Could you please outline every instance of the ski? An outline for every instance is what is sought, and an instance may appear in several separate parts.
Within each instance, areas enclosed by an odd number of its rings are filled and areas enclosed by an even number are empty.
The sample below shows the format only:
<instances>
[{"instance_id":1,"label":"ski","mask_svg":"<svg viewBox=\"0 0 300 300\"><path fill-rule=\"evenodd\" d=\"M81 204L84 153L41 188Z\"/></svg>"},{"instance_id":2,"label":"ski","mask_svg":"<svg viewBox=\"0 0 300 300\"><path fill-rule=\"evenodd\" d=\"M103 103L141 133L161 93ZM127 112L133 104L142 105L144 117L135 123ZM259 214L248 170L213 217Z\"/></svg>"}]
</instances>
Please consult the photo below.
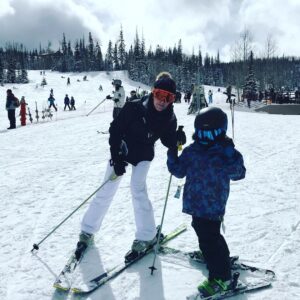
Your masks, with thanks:
<instances>
[{"instance_id":1,"label":"ski","mask_svg":"<svg viewBox=\"0 0 300 300\"><path fill-rule=\"evenodd\" d=\"M270 281L262 279L253 283L246 283L239 281L238 281L237 285L234 289L230 289L226 291L223 291L219 293L212 295L213 296L204 297L198 292L186 297L187 300L218 300L227 298L235 296L241 294L269 287L271 285L271 281Z\"/></svg>"},{"instance_id":2,"label":"ski","mask_svg":"<svg viewBox=\"0 0 300 300\"><path fill-rule=\"evenodd\" d=\"M70 278L72 274L76 268L78 262L76 259L75 254L72 254L71 256L62 270L57 277L53 285L53 287L59 290L64 291L69 291L71 287L71 278Z\"/></svg>"},{"instance_id":3,"label":"ski","mask_svg":"<svg viewBox=\"0 0 300 300\"><path fill-rule=\"evenodd\" d=\"M101 131L97 130L97 133L100 134L109 134L109 131Z\"/></svg>"},{"instance_id":4,"label":"ski","mask_svg":"<svg viewBox=\"0 0 300 300\"><path fill-rule=\"evenodd\" d=\"M145 256L153 251L153 247L151 247L134 259L128 262L123 262L92 279L88 282L84 288L76 287L72 287L72 289L73 293L78 294L84 294L93 292L95 290L109 281L117 276L130 266L132 265L141 259ZM164 237L160 244L164 244L176 237L187 229L186 225L182 224L182 225L176 228L175 230L168 234L164 236Z\"/></svg>"},{"instance_id":5,"label":"ski","mask_svg":"<svg viewBox=\"0 0 300 300\"><path fill-rule=\"evenodd\" d=\"M244 282L243 280L237 280L237 283L234 289L227 290L215 295L207 297L202 297L199 292L194 293L186 298L188 300L216 300L223 299L234 296L240 294L257 290L271 286L272 282L275 277L275 273L271 270L253 266L248 265L244 263L239 260L239 256L230 256L231 262L231 269L237 273L241 272L247 272L251 275L255 275L254 281L251 282L251 278ZM167 255L172 255L177 258L181 259L194 261L194 262L203 264L205 261L202 254L198 249L198 251L186 252L181 250L163 246L160 249L160 254Z\"/></svg>"},{"instance_id":6,"label":"ski","mask_svg":"<svg viewBox=\"0 0 300 300\"><path fill-rule=\"evenodd\" d=\"M204 264L205 262L205 260L201 251L199 250L187 252L177 249L166 246L161 246L159 250L159 253L163 255L172 255L176 257L176 258L189 259L198 263ZM235 255L230 257L231 264L232 266L237 263L238 259L239 261L239 256ZM235 269L237 267L235 266L231 268Z\"/></svg>"},{"instance_id":7,"label":"ski","mask_svg":"<svg viewBox=\"0 0 300 300\"><path fill-rule=\"evenodd\" d=\"M53 287L59 290L64 291L69 291L71 287L72 281L72 276L76 269L76 268L82 259L84 255L84 251L81 255L80 259L78 260L76 259L75 250L72 254L64 267L57 277L53 285Z\"/></svg>"},{"instance_id":8,"label":"ski","mask_svg":"<svg viewBox=\"0 0 300 300\"><path fill-rule=\"evenodd\" d=\"M269 280L273 280L275 277L275 273L271 270L253 266L246 264L239 260L239 256L235 255L230 257L231 265L231 269L239 271L237 270L247 271L258 274L269 279ZM178 258L187 259L203 264L205 261L201 252L202 251L195 251L187 252L177 249L165 246L161 246L159 252L161 254L169 254L173 255Z\"/></svg>"},{"instance_id":9,"label":"ski","mask_svg":"<svg viewBox=\"0 0 300 300\"><path fill-rule=\"evenodd\" d=\"M32 124L33 120L30 110L29 106L28 108L28 111L29 119Z\"/></svg>"}]
</instances>

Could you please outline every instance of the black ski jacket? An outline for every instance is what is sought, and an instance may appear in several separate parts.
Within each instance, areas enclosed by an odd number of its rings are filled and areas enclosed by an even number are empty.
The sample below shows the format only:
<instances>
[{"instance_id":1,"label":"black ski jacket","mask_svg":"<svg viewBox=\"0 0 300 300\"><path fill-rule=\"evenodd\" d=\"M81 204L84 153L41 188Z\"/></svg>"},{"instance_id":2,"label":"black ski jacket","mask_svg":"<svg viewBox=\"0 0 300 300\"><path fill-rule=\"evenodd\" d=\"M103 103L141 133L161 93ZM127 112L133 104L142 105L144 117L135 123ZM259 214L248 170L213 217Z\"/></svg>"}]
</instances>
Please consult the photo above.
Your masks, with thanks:
<instances>
[{"instance_id":1,"label":"black ski jacket","mask_svg":"<svg viewBox=\"0 0 300 300\"><path fill-rule=\"evenodd\" d=\"M150 95L143 98L126 103L117 117L110 125L109 131L110 135L109 141L112 160L117 156L119 151L122 140L126 142L128 150L128 154L123 160L135 166L142 161L152 161L154 157L154 145L157 140L160 139L163 145L172 149L177 149L177 141L176 136L177 120L173 110L173 104L169 105L163 112L157 112L153 105L153 98L151 93Z\"/></svg>"}]
</instances>

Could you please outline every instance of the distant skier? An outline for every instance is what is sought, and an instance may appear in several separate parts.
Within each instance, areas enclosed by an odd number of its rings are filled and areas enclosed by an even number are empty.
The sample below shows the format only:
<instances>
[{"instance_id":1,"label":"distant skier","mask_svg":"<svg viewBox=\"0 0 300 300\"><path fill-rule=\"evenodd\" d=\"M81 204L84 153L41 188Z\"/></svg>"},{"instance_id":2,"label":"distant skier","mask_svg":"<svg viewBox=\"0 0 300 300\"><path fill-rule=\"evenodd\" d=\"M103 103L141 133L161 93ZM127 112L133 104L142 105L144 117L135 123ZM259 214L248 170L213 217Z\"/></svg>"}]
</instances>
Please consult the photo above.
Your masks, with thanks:
<instances>
[{"instance_id":1,"label":"distant skier","mask_svg":"<svg viewBox=\"0 0 300 300\"><path fill-rule=\"evenodd\" d=\"M55 99L51 93L48 99L49 105L48 109L49 107L49 110L52 106L57 112L57 106L56 108L54 101L55 103Z\"/></svg>"},{"instance_id":2,"label":"distant skier","mask_svg":"<svg viewBox=\"0 0 300 300\"><path fill-rule=\"evenodd\" d=\"M231 103L231 96L234 94L231 93L232 89L231 85L230 85L226 88L226 92L223 93L227 95L226 103Z\"/></svg>"},{"instance_id":3,"label":"distant skier","mask_svg":"<svg viewBox=\"0 0 300 300\"><path fill-rule=\"evenodd\" d=\"M101 84L100 83L99 90L99 91L103 91L103 88Z\"/></svg>"},{"instance_id":4,"label":"distant skier","mask_svg":"<svg viewBox=\"0 0 300 300\"><path fill-rule=\"evenodd\" d=\"M130 93L130 97L128 97L126 98L126 102L131 101L138 99L138 98L137 94L135 90L132 90Z\"/></svg>"},{"instance_id":5,"label":"distant skier","mask_svg":"<svg viewBox=\"0 0 300 300\"><path fill-rule=\"evenodd\" d=\"M184 99L186 103L187 101L188 105L190 103L191 95L192 95L190 91L187 91L185 94Z\"/></svg>"},{"instance_id":6,"label":"distant skier","mask_svg":"<svg viewBox=\"0 0 300 300\"><path fill-rule=\"evenodd\" d=\"M182 96L180 92L178 91L176 91L176 96L175 103L181 103L181 98Z\"/></svg>"},{"instance_id":7,"label":"distant skier","mask_svg":"<svg viewBox=\"0 0 300 300\"><path fill-rule=\"evenodd\" d=\"M75 105L75 100L73 96L71 96L70 105L71 103L71 110L76 110Z\"/></svg>"},{"instance_id":8,"label":"distant skier","mask_svg":"<svg viewBox=\"0 0 300 300\"><path fill-rule=\"evenodd\" d=\"M67 85L68 85L72 84L70 82L70 78L68 76L67 81Z\"/></svg>"},{"instance_id":9,"label":"distant skier","mask_svg":"<svg viewBox=\"0 0 300 300\"><path fill-rule=\"evenodd\" d=\"M65 112L67 106L69 109L70 111L71 109L70 104L70 100L68 96L68 95L67 93L64 99L64 106L65 104L64 109Z\"/></svg>"},{"instance_id":10,"label":"distant skier","mask_svg":"<svg viewBox=\"0 0 300 300\"><path fill-rule=\"evenodd\" d=\"M109 94L106 98L107 99L111 99L114 101L113 118L114 119L118 116L125 103L125 93L124 89L122 85L122 81L119 79L115 79L114 81L113 79L112 85L114 86L115 90L114 92L113 90L113 96L112 98Z\"/></svg>"},{"instance_id":11,"label":"distant skier","mask_svg":"<svg viewBox=\"0 0 300 300\"><path fill-rule=\"evenodd\" d=\"M102 189L99 190L90 205L83 218L81 225L81 232L75 254L77 258L81 257L82 253L93 240L93 236L100 228L105 215L119 186L121 180L126 171L126 167L128 163L132 165L131 180L130 182L136 227L136 238L133 242L131 250L126 256L126 260L132 259L140 253L156 242L156 233L157 233L152 205L148 197L146 181L151 161L154 159L154 144L159 138L163 145L175 152L177 151L177 143L184 144L185 135L182 130L180 135L176 133L177 121L173 109L173 103L175 99L176 85L174 81L169 73L164 72L159 74L154 84L154 87L150 95L143 100L138 101L127 102L117 118L112 121L109 131L110 135L109 140L111 155L111 160L107 167L104 181L109 180ZM116 179L109 179L113 175L117 175Z\"/></svg>"},{"instance_id":12,"label":"distant skier","mask_svg":"<svg viewBox=\"0 0 300 300\"><path fill-rule=\"evenodd\" d=\"M15 110L18 106L19 108L19 101L13 94L11 89L8 89L7 92L6 105L6 109L8 113L8 117L10 124L10 126L6 129L15 129L16 127L16 123Z\"/></svg>"},{"instance_id":13,"label":"distant skier","mask_svg":"<svg viewBox=\"0 0 300 300\"><path fill-rule=\"evenodd\" d=\"M213 102L213 93L210 89L208 92L208 96L209 104L212 104Z\"/></svg>"},{"instance_id":14,"label":"distant skier","mask_svg":"<svg viewBox=\"0 0 300 300\"><path fill-rule=\"evenodd\" d=\"M221 224L225 213L225 208L229 193L230 180L236 181L244 178L246 171L241 153L236 150L233 142L230 138L226 136L227 126L227 116L220 108L212 107L201 109L194 122L195 132L193 136L194 142L183 150L182 154L178 157L176 151L168 150L168 156L167 165L170 172L178 178L186 177L186 181L184 186L183 205L183 212L192 215L192 225L197 235L200 249L206 262L209 273L208 279L198 286L198 290L203 296L208 297L230 288L231 280L231 276L230 253L226 242L220 231Z\"/></svg>"}]
</instances>

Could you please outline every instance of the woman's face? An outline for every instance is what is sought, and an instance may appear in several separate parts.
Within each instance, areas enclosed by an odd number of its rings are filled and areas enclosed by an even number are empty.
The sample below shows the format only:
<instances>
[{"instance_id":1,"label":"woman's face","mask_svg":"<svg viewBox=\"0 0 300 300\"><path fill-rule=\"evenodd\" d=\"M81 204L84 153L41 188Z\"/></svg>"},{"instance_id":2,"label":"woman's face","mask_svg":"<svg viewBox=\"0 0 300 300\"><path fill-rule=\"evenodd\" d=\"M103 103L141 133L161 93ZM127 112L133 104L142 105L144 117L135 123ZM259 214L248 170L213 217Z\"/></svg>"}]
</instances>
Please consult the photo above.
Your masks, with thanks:
<instances>
[{"instance_id":1,"label":"woman's face","mask_svg":"<svg viewBox=\"0 0 300 300\"><path fill-rule=\"evenodd\" d=\"M162 101L157 98L154 95L153 97L153 103L156 110L160 112L164 110L168 107L169 103L165 102L167 101Z\"/></svg>"}]
</instances>

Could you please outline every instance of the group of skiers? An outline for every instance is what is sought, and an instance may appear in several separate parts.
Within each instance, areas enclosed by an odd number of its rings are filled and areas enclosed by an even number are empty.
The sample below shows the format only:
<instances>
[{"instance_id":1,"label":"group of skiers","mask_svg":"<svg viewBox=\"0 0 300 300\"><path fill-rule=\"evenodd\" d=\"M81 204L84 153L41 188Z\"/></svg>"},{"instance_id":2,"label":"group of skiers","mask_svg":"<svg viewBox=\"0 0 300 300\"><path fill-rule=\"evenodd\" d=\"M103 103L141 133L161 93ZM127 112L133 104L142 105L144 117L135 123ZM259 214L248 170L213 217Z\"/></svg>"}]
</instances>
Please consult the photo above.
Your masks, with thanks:
<instances>
[{"instance_id":1,"label":"group of skiers","mask_svg":"<svg viewBox=\"0 0 300 300\"><path fill-rule=\"evenodd\" d=\"M150 165L155 155L154 148L155 142L159 139L167 149L167 167L171 174L179 178L186 177L183 198L183 212L192 216L192 225L197 235L199 246L207 265L209 272L209 278L198 286L198 290L202 295L211 296L215 294L232 288L232 280L230 261L230 253L226 242L220 230L229 193L230 180L239 180L244 178L246 171L241 153L235 149L233 141L226 135L228 122L226 114L220 109L215 107L204 107L195 118L194 127L193 142L183 150L182 154L178 156L178 149L186 143L186 136L181 125L177 130L177 119L173 109L173 104L176 97L176 84L169 73L163 72L157 76L150 94L138 100L126 102L121 80L113 80L114 89L113 96L108 95L106 99L112 99L115 103L113 120L110 125L109 132L110 158L108 162L104 178L104 186L98 190L82 219L79 239L75 253L77 260L81 258L87 248L93 241L94 235L99 229L129 164L132 168L130 185L136 228L135 238L132 244L131 249L125 256L125 260L129 261L137 257L156 243L158 238L152 205L148 197L146 180Z\"/></svg>"},{"instance_id":2,"label":"group of skiers","mask_svg":"<svg viewBox=\"0 0 300 300\"><path fill-rule=\"evenodd\" d=\"M71 100L68 95L69 94L66 94L64 100L64 112L68 106L69 110L76 110L75 104L75 100L73 96L71 96ZM53 92L53 89L51 89L49 99L48 97L49 107L48 106L49 110L52 106L57 112L57 108L55 104L55 100Z\"/></svg>"}]
</instances>

